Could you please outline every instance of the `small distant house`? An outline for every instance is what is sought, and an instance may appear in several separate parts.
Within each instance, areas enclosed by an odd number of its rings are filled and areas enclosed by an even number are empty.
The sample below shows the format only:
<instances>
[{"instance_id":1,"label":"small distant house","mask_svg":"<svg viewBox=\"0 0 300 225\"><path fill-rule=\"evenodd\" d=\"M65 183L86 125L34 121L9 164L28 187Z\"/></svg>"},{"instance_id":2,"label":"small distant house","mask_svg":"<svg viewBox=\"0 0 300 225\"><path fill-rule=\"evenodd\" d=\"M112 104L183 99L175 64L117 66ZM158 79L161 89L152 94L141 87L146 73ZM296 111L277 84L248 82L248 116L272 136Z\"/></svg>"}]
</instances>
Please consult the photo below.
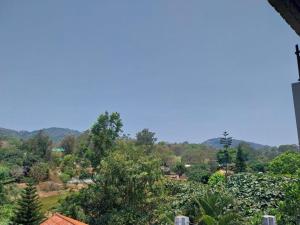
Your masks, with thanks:
<instances>
[{"instance_id":1,"label":"small distant house","mask_svg":"<svg viewBox=\"0 0 300 225\"><path fill-rule=\"evenodd\" d=\"M85 223L84 223L68 217L62 215L58 213L56 213L48 219L39 225L89 225Z\"/></svg>"},{"instance_id":2,"label":"small distant house","mask_svg":"<svg viewBox=\"0 0 300 225\"><path fill-rule=\"evenodd\" d=\"M71 184L90 184L94 183L92 179L82 179L74 178L74 177L66 183Z\"/></svg>"},{"instance_id":3,"label":"small distant house","mask_svg":"<svg viewBox=\"0 0 300 225\"><path fill-rule=\"evenodd\" d=\"M54 147L56 148L52 148L52 152L61 153L63 153L65 151L64 148L60 147Z\"/></svg>"}]
</instances>

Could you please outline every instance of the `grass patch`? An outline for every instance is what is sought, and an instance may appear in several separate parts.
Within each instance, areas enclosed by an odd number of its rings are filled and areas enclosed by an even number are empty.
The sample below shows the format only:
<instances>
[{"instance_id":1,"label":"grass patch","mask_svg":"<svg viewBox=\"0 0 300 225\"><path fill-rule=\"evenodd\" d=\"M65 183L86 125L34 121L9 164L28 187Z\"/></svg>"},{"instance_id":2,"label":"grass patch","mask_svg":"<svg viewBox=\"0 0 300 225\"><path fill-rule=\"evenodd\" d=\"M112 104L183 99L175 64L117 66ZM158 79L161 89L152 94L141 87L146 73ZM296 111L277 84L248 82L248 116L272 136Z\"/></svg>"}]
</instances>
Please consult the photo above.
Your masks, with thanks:
<instances>
[{"instance_id":1,"label":"grass patch","mask_svg":"<svg viewBox=\"0 0 300 225\"><path fill-rule=\"evenodd\" d=\"M69 195L68 191L63 193L59 193L61 194L45 197L40 199L41 201L42 207L41 209L43 213L45 213L49 212L54 208L58 206L58 203L60 199L63 199Z\"/></svg>"}]
</instances>

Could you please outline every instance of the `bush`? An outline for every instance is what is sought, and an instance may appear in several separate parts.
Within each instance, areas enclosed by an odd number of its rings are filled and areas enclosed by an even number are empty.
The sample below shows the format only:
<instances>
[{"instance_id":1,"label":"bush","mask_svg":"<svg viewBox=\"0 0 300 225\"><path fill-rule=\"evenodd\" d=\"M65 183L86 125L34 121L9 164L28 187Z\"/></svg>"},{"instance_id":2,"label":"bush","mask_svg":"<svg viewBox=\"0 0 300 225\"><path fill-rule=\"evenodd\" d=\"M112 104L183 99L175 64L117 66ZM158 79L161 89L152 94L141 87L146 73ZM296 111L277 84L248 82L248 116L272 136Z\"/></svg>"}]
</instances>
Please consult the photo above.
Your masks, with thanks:
<instances>
[{"instance_id":1,"label":"bush","mask_svg":"<svg viewBox=\"0 0 300 225\"><path fill-rule=\"evenodd\" d=\"M13 166L10 171L10 175L14 178L19 182L23 177L24 173L23 172L23 168L19 166Z\"/></svg>"},{"instance_id":2,"label":"bush","mask_svg":"<svg viewBox=\"0 0 300 225\"><path fill-rule=\"evenodd\" d=\"M13 215L13 211L14 207L13 204L1 204L0 207L0 224L10 224L10 220Z\"/></svg>"},{"instance_id":3,"label":"bush","mask_svg":"<svg viewBox=\"0 0 300 225\"><path fill-rule=\"evenodd\" d=\"M47 180L49 176L49 167L47 163L35 163L30 169L29 176L32 178L37 182L39 182Z\"/></svg>"},{"instance_id":4,"label":"bush","mask_svg":"<svg viewBox=\"0 0 300 225\"><path fill-rule=\"evenodd\" d=\"M213 175L212 174L208 181L208 184L212 186L214 186L225 183L225 175L220 171L215 172Z\"/></svg>"},{"instance_id":5,"label":"bush","mask_svg":"<svg viewBox=\"0 0 300 225\"><path fill-rule=\"evenodd\" d=\"M284 174L295 175L297 170L300 169L300 154L296 152L290 152L285 152L273 159L269 165L269 170L274 173L277 174Z\"/></svg>"},{"instance_id":6,"label":"bush","mask_svg":"<svg viewBox=\"0 0 300 225\"><path fill-rule=\"evenodd\" d=\"M176 163L172 169L174 172L180 176L181 176L186 172L186 168L184 164L181 162L177 162L179 163Z\"/></svg>"},{"instance_id":7,"label":"bush","mask_svg":"<svg viewBox=\"0 0 300 225\"><path fill-rule=\"evenodd\" d=\"M0 180L3 180L4 182L4 180L9 178L10 177L9 174L10 176L9 172L9 168L5 166L1 165L0 166Z\"/></svg>"},{"instance_id":8,"label":"bush","mask_svg":"<svg viewBox=\"0 0 300 225\"><path fill-rule=\"evenodd\" d=\"M211 174L209 171L208 166L204 164L200 164L198 165L194 165L189 168L188 169L186 174L188 178L188 180L192 181L199 182L206 184L208 183L209 178Z\"/></svg>"},{"instance_id":9,"label":"bush","mask_svg":"<svg viewBox=\"0 0 300 225\"><path fill-rule=\"evenodd\" d=\"M265 172L266 170L266 168L267 166L265 162L255 161L254 161L250 163L249 166L251 170L251 171L256 172Z\"/></svg>"},{"instance_id":10,"label":"bush","mask_svg":"<svg viewBox=\"0 0 300 225\"><path fill-rule=\"evenodd\" d=\"M237 203L244 216L252 216L260 212L268 213L273 208L278 208L279 203L284 199L285 195L285 186L295 180L287 178L281 176L277 176L265 174L255 174L241 173L229 177L227 185L228 191L234 195L238 199Z\"/></svg>"},{"instance_id":11,"label":"bush","mask_svg":"<svg viewBox=\"0 0 300 225\"><path fill-rule=\"evenodd\" d=\"M278 219L278 223L279 225L300 224L300 204L299 206L300 198L300 179L298 179L298 181L294 183L292 183L286 186L285 191L285 196L284 201L279 204L279 207L276 215Z\"/></svg>"},{"instance_id":12,"label":"bush","mask_svg":"<svg viewBox=\"0 0 300 225\"><path fill-rule=\"evenodd\" d=\"M76 175L76 160L75 156L71 155L65 155L61 163L60 168L61 166L61 170L64 174L68 174L71 178L72 177Z\"/></svg>"},{"instance_id":13,"label":"bush","mask_svg":"<svg viewBox=\"0 0 300 225\"><path fill-rule=\"evenodd\" d=\"M59 176L59 177L64 184L66 184L71 178L71 176L67 174L63 173L62 172Z\"/></svg>"}]
</instances>

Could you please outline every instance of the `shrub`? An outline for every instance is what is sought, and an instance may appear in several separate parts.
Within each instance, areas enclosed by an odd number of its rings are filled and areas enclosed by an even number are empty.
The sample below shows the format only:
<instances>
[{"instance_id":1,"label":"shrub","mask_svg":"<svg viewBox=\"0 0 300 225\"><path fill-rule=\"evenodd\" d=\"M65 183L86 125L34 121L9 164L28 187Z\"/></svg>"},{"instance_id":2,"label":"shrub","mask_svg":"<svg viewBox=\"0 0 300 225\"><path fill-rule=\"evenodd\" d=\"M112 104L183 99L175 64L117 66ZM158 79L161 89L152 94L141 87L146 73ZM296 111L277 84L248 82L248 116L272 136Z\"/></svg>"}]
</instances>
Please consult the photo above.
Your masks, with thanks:
<instances>
[{"instance_id":1,"label":"shrub","mask_svg":"<svg viewBox=\"0 0 300 225\"><path fill-rule=\"evenodd\" d=\"M186 172L186 168L184 164L181 162L177 162L179 163L176 163L172 170L177 174L180 176L181 176Z\"/></svg>"},{"instance_id":2,"label":"shrub","mask_svg":"<svg viewBox=\"0 0 300 225\"><path fill-rule=\"evenodd\" d=\"M294 152L288 151L290 152L285 152L273 159L269 165L269 170L274 173L277 174L286 174L295 175L297 170L300 169L300 154L296 152Z\"/></svg>"},{"instance_id":3,"label":"shrub","mask_svg":"<svg viewBox=\"0 0 300 225\"><path fill-rule=\"evenodd\" d=\"M285 196L284 201L279 204L279 207L277 211L278 224L280 225L299 224L300 224L300 204L299 206L300 198L300 179L298 179L298 181L294 183L292 183L286 186L285 191Z\"/></svg>"},{"instance_id":4,"label":"shrub","mask_svg":"<svg viewBox=\"0 0 300 225\"><path fill-rule=\"evenodd\" d=\"M200 182L206 184L208 183L209 178L211 174L209 171L208 166L204 164L199 164L201 165L194 165L189 168L188 169L186 175L187 173L188 180L193 181Z\"/></svg>"},{"instance_id":5,"label":"shrub","mask_svg":"<svg viewBox=\"0 0 300 225\"><path fill-rule=\"evenodd\" d=\"M20 181L24 174L23 172L23 168L19 166L16 165L12 167L10 171L10 175L18 181Z\"/></svg>"},{"instance_id":6,"label":"shrub","mask_svg":"<svg viewBox=\"0 0 300 225\"><path fill-rule=\"evenodd\" d=\"M75 156L71 155L65 155L61 163L61 170L64 174L68 174L71 178L72 177L76 175L76 160Z\"/></svg>"},{"instance_id":7,"label":"shrub","mask_svg":"<svg viewBox=\"0 0 300 225\"><path fill-rule=\"evenodd\" d=\"M49 167L47 163L35 163L30 169L29 176L32 178L37 182L39 182L47 180L49 176Z\"/></svg>"},{"instance_id":8,"label":"shrub","mask_svg":"<svg viewBox=\"0 0 300 225\"><path fill-rule=\"evenodd\" d=\"M267 166L265 162L258 161L254 161L250 163L249 166L251 170L251 171L256 172L265 172L266 170L266 166Z\"/></svg>"},{"instance_id":9,"label":"shrub","mask_svg":"<svg viewBox=\"0 0 300 225\"><path fill-rule=\"evenodd\" d=\"M285 186L289 183L293 182L293 179L287 178L281 176L277 176L265 174L255 174L241 173L229 177L227 185L228 191L234 195L238 199L237 203L239 207L240 211L242 211L245 216L252 216L260 212L268 213L272 208L277 208L280 202L284 199L285 193Z\"/></svg>"},{"instance_id":10,"label":"shrub","mask_svg":"<svg viewBox=\"0 0 300 225\"><path fill-rule=\"evenodd\" d=\"M0 224L10 224L11 217L13 216L13 212L14 206L11 204L1 204L0 207Z\"/></svg>"},{"instance_id":11,"label":"shrub","mask_svg":"<svg viewBox=\"0 0 300 225\"><path fill-rule=\"evenodd\" d=\"M225 183L225 175L220 171L215 172L213 175L212 174L208 181L208 184L212 186L214 186Z\"/></svg>"},{"instance_id":12,"label":"shrub","mask_svg":"<svg viewBox=\"0 0 300 225\"><path fill-rule=\"evenodd\" d=\"M4 179L9 177L9 168L3 165L0 165L0 174L1 178L3 178Z\"/></svg>"},{"instance_id":13,"label":"shrub","mask_svg":"<svg viewBox=\"0 0 300 225\"><path fill-rule=\"evenodd\" d=\"M67 174L63 173L62 172L59 176L59 177L64 184L66 184L71 178L71 176Z\"/></svg>"}]
</instances>

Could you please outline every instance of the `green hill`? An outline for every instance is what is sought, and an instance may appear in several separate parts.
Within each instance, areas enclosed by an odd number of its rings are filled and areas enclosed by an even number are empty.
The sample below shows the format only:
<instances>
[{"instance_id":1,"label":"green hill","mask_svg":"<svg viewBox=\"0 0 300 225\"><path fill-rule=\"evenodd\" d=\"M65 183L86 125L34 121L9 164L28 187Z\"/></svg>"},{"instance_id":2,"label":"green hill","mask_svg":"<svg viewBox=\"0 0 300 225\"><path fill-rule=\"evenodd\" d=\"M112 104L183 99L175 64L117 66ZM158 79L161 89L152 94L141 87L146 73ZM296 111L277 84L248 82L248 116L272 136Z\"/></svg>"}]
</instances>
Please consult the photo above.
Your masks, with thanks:
<instances>
[{"instance_id":1,"label":"green hill","mask_svg":"<svg viewBox=\"0 0 300 225\"><path fill-rule=\"evenodd\" d=\"M18 131L10 129L2 128L0 128L0 138L11 138L24 139L28 139L32 137L38 133L39 131L43 131L45 134L49 136L52 141L57 142L61 141L64 137L70 135L78 136L82 133L78 131L66 128L61 128L54 127L50 128L46 128L39 130L31 131Z\"/></svg>"}]
</instances>

